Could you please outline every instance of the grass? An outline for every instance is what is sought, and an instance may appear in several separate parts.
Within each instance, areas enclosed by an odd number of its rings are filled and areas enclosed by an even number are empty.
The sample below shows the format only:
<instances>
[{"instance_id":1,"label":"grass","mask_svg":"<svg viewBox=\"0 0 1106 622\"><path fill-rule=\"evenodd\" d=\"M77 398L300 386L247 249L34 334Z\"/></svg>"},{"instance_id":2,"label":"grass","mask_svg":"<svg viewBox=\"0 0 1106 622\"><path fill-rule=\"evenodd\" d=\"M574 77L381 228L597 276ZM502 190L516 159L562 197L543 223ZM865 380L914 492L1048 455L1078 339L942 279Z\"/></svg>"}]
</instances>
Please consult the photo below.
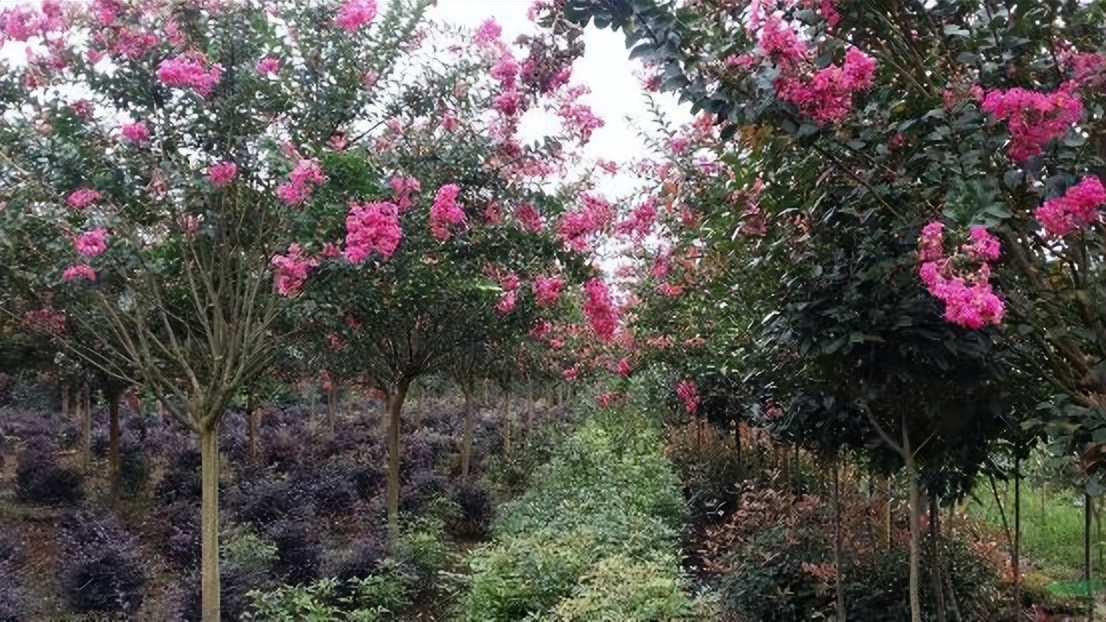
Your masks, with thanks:
<instances>
[{"instance_id":1,"label":"grass","mask_svg":"<svg viewBox=\"0 0 1106 622\"><path fill-rule=\"evenodd\" d=\"M1084 595L1087 589L1082 581L1083 567L1083 538L1084 512L1081 494L1069 489L1037 488L1023 483L1021 521L1022 532L1021 545L1023 564L1037 568L1056 582L1055 590L1060 594L1077 588ZM1091 528L1091 555L1092 577L1103 577L1106 572L1106 532L1103 528L1103 509L1101 500L1096 506ZM969 517L984 520L1001 532L1003 526L1002 515L989 486L984 486L978 492L978 499L968 504L965 509ZM1014 504L1013 485L998 483L998 494L1012 530ZM1102 590L1101 581L1093 581L1097 592Z\"/></svg>"}]
</instances>

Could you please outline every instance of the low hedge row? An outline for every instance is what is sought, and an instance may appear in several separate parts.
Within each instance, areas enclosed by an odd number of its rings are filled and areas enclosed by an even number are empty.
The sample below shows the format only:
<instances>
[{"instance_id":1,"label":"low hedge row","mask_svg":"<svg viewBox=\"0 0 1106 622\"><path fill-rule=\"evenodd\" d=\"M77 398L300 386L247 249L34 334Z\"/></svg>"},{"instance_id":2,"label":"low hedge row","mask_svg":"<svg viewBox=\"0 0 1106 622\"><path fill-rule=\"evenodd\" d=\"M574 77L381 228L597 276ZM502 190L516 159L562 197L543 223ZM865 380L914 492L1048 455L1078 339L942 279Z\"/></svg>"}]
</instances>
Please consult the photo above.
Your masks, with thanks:
<instances>
[{"instance_id":1,"label":"low hedge row","mask_svg":"<svg viewBox=\"0 0 1106 622\"><path fill-rule=\"evenodd\" d=\"M677 474L662 452L663 443L658 426L630 407L585 413L580 425L532 479L533 485L523 496L506 506L493 528L493 543L473 553L471 585L462 605L464 618L468 622L597 622L605 621L666 622L707 619L704 600L691 595L680 565L681 536L688 516Z\"/></svg>"}]
</instances>

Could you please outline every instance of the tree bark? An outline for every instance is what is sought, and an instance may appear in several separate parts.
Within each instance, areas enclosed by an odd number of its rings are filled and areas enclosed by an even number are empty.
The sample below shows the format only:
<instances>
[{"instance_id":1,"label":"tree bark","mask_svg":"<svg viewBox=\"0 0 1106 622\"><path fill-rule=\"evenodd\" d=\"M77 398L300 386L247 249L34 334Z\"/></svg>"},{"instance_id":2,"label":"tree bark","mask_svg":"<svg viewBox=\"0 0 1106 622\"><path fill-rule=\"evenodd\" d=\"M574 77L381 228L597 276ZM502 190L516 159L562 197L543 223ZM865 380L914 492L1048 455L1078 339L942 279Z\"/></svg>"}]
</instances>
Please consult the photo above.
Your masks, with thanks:
<instances>
[{"instance_id":1,"label":"tree bark","mask_svg":"<svg viewBox=\"0 0 1106 622\"><path fill-rule=\"evenodd\" d=\"M513 429L511 417L511 392L509 388L504 391L503 407L504 427L503 439L504 445L503 444L504 455L509 458L512 454L513 438Z\"/></svg>"},{"instance_id":2,"label":"tree bark","mask_svg":"<svg viewBox=\"0 0 1106 622\"><path fill-rule=\"evenodd\" d=\"M218 425L200 428L199 441L201 457L201 484L202 488L201 511L201 622L220 622L221 617L220 588L220 577L218 485L219 474Z\"/></svg>"},{"instance_id":3,"label":"tree bark","mask_svg":"<svg viewBox=\"0 0 1106 622\"><path fill-rule=\"evenodd\" d=\"M467 384L463 384L462 389L464 400L463 424L461 448L461 475L462 481L467 483L470 475L471 467L471 458L473 439L474 418L473 407L473 387Z\"/></svg>"},{"instance_id":4,"label":"tree bark","mask_svg":"<svg viewBox=\"0 0 1106 622\"><path fill-rule=\"evenodd\" d=\"M903 455L908 483L909 497L909 520L910 540L909 563L909 599L912 622L922 622L920 598L920 525L921 503L917 467L904 420L903 425Z\"/></svg>"},{"instance_id":5,"label":"tree bark","mask_svg":"<svg viewBox=\"0 0 1106 622\"><path fill-rule=\"evenodd\" d=\"M738 464L743 466L742 447L741 422L737 420L734 425L735 458Z\"/></svg>"},{"instance_id":6,"label":"tree bark","mask_svg":"<svg viewBox=\"0 0 1106 622\"><path fill-rule=\"evenodd\" d=\"M333 384L327 389L326 400L326 419L329 430L333 433L336 428L336 392Z\"/></svg>"},{"instance_id":7,"label":"tree bark","mask_svg":"<svg viewBox=\"0 0 1106 622\"><path fill-rule=\"evenodd\" d=\"M251 466L256 466L259 460L258 441L258 436L260 424L260 410L257 405L254 398L251 394L247 399L246 411L247 427L247 455L248 461Z\"/></svg>"},{"instance_id":8,"label":"tree bark","mask_svg":"<svg viewBox=\"0 0 1106 622\"><path fill-rule=\"evenodd\" d=\"M81 389L81 393L79 407L79 417L81 429L81 460L82 466L86 473L91 469L91 429L92 425L91 404L91 389L88 384L84 384Z\"/></svg>"},{"instance_id":9,"label":"tree bark","mask_svg":"<svg viewBox=\"0 0 1106 622\"><path fill-rule=\"evenodd\" d=\"M847 614L843 578L843 537L841 521L840 474L840 464L838 459L836 455L832 458L833 494L834 546L833 550L835 571L836 608L837 620L843 622L847 621Z\"/></svg>"},{"instance_id":10,"label":"tree bark","mask_svg":"<svg viewBox=\"0 0 1106 622\"><path fill-rule=\"evenodd\" d=\"M1094 603L1091 582L1091 533L1092 511L1093 499L1090 494L1085 492L1084 495L1084 540L1083 578L1086 583L1086 589L1089 602L1089 614L1093 620Z\"/></svg>"},{"instance_id":11,"label":"tree bark","mask_svg":"<svg viewBox=\"0 0 1106 622\"><path fill-rule=\"evenodd\" d=\"M108 396L109 406L109 451L108 456L110 488L110 500L113 507L117 507L120 499L121 453L120 405L122 397L122 392Z\"/></svg>"},{"instance_id":12,"label":"tree bark","mask_svg":"<svg viewBox=\"0 0 1106 622\"><path fill-rule=\"evenodd\" d=\"M390 540L390 546L395 546L399 539L400 534L399 511L400 489L400 438L402 410L410 382L404 378L391 387L388 393L388 447L389 453L386 495L387 514Z\"/></svg>"},{"instance_id":13,"label":"tree bark","mask_svg":"<svg viewBox=\"0 0 1106 622\"><path fill-rule=\"evenodd\" d=\"M934 592L934 599L935 613L937 622L947 622L943 583L941 579L941 561L939 541L940 531L939 524L940 518L939 501L936 495L930 495L929 504L929 517L930 521L929 528L931 544L931 575Z\"/></svg>"},{"instance_id":14,"label":"tree bark","mask_svg":"<svg viewBox=\"0 0 1106 622\"><path fill-rule=\"evenodd\" d=\"M1015 612L1021 612L1021 584L1020 561L1021 515L1021 487L1020 458L1016 458L1014 466L1014 527L1012 547L1013 588Z\"/></svg>"}]
</instances>

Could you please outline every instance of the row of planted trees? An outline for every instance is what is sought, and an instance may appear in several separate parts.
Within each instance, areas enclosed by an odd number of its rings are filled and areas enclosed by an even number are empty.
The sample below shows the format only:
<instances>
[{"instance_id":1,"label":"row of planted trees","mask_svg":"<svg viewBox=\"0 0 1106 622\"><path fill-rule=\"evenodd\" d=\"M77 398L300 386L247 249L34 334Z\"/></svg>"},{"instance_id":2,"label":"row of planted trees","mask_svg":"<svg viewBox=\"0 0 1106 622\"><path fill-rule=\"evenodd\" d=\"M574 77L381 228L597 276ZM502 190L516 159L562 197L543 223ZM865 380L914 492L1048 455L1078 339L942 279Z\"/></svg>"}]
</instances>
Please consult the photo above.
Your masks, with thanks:
<instances>
[{"instance_id":1,"label":"row of planted trees","mask_svg":"<svg viewBox=\"0 0 1106 622\"><path fill-rule=\"evenodd\" d=\"M428 3L391 3L379 16L372 0L331 3L271 2L95 2L8 6L0 12L0 42L26 54L5 64L0 77L0 264L0 286L6 354L27 334L40 334L68 360L111 381L112 413L124 388L141 387L196 436L202 454L202 619L220 619L218 479L220 422L234 400L258 391L266 378L327 372L332 381L357 382L382 392L388 415L387 511L393 536L398 530L401 415L412 382L430 374L453 375L470 399L475 379L492 377L509 387L512 379L557 375L577 359L557 335L568 330L576 339L611 339L616 319L615 303L588 258L596 235L611 224L615 210L570 172L586 165L581 150L602 123L580 99L587 90L571 82L572 64L582 51L578 31L559 21L522 45L506 43L493 20L472 33L424 21ZM555 119L548 133L532 137L521 130L529 118ZM13 369L36 361L13 357ZM575 299L584 311L568 313Z\"/></svg>"},{"instance_id":2,"label":"row of planted trees","mask_svg":"<svg viewBox=\"0 0 1106 622\"><path fill-rule=\"evenodd\" d=\"M621 29L633 56L652 66L648 86L677 93L701 115L697 123L667 129L666 164L654 167L643 203L660 215L650 237L630 250L638 266L631 285L641 303L629 313L638 343L683 381L676 392L691 411L702 405L732 422L756 413L757 421L836 466L845 454L859 455L875 474L902 473L911 506L910 606L912 619L921 620L921 516L928 502L956 503L1005 463L1020 478L1019 464L1042 436L1093 472L1098 467L1104 418L1104 257L1106 48L1102 2L941 1L924 3L876 1L689 3L648 0L570 0L561 7L567 21ZM838 601L838 620L847 618L846 603Z\"/></svg>"}]
</instances>

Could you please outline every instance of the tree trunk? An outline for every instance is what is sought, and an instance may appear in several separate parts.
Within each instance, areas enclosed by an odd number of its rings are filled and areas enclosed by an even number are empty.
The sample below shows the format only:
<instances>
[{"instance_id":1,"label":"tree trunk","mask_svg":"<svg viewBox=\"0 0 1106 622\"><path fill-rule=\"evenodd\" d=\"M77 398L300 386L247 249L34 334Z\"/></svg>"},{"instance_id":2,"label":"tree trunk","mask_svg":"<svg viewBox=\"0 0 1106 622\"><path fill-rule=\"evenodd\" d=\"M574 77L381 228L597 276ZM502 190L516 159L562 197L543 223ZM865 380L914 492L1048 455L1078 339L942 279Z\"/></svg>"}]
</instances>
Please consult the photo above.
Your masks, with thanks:
<instances>
[{"instance_id":1,"label":"tree trunk","mask_svg":"<svg viewBox=\"0 0 1106 622\"><path fill-rule=\"evenodd\" d=\"M1020 560L1021 516L1021 489L1020 458L1016 458L1014 466L1014 526L1012 548L1013 588L1015 612L1021 612L1021 583Z\"/></svg>"},{"instance_id":2,"label":"tree trunk","mask_svg":"<svg viewBox=\"0 0 1106 622\"><path fill-rule=\"evenodd\" d=\"M922 622L920 598L920 525L921 503L917 467L904 420L903 425L903 443L902 447L909 493L909 521L910 539L909 562L909 599L911 615L911 622Z\"/></svg>"},{"instance_id":3,"label":"tree trunk","mask_svg":"<svg viewBox=\"0 0 1106 622\"><path fill-rule=\"evenodd\" d=\"M944 592L941 576L941 562L939 540L940 533L939 524L940 519L939 502L937 496L931 494L929 501L929 517L930 521L929 528L931 544L931 575L934 592L934 599L935 615L937 622L947 622Z\"/></svg>"},{"instance_id":4,"label":"tree trunk","mask_svg":"<svg viewBox=\"0 0 1106 622\"><path fill-rule=\"evenodd\" d=\"M1091 582L1091 534L1092 508L1093 500L1090 494L1085 492L1084 495L1084 541L1083 578L1086 584L1087 595L1089 602L1089 614L1093 617L1094 603Z\"/></svg>"},{"instance_id":5,"label":"tree trunk","mask_svg":"<svg viewBox=\"0 0 1106 622\"><path fill-rule=\"evenodd\" d=\"M390 546L394 547L398 541L400 534L399 511L400 489L400 448L401 416L410 381L403 379L392 386L388 393L388 449L389 453L386 492L386 498L388 525L390 538Z\"/></svg>"},{"instance_id":6,"label":"tree trunk","mask_svg":"<svg viewBox=\"0 0 1106 622\"><path fill-rule=\"evenodd\" d=\"M503 442L503 447L504 455L509 458L512 454L513 436L513 429L511 417L511 392L509 388L504 391L503 408L504 425Z\"/></svg>"},{"instance_id":7,"label":"tree trunk","mask_svg":"<svg viewBox=\"0 0 1106 622\"><path fill-rule=\"evenodd\" d=\"M326 419L329 430L332 432L336 429L336 392L333 384L327 389L326 400Z\"/></svg>"},{"instance_id":8,"label":"tree trunk","mask_svg":"<svg viewBox=\"0 0 1106 622\"><path fill-rule=\"evenodd\" d=\"M257 466L259 459L258 440L261 412L256 403L254 398L251 394L247 399L246 413L247 425L247 453L248 461L251 466Z\"/></svg>"},{"instance_id":9,"label":"tree trunk","mask_svg":"<svg viewBox=\"0 0 1106 622\"><path fill-rule=\"evenodd\" d=\"M121 439L120 412L120 404L122 397L122 392L109 396L109 451L108 455L110 490L110 499L112 507L117 507L120 497Z\"/></svg>"},{"instance_id":10,"label":"tree trunk","mask_svg":"<svg viewBox=\"0 0 1106 622\"><path fill-rule=\"evenodd\" d=\"M833 514L834 542L833 549L835 572L836 612L838 621L843 622L847 621L847 614L843 578L843 537L841 521L840 474L840 464L838 459L835 455L832 459L833 493Z\"/></svg>"},{"instance_id":11,"label":"tree trunk","mask_svg":"<svg viewBox=\"0 0 1106 622\"><path fill-rule=\"evenodd\" d=\"M881 493L882 497L881 516L882 534L885 547L887 550L891 550L892 536L892 480L890 475L882 479L883 487Z\"/></svg>"},{"instance_id":12,"label":"tree trunk","mask_svg":"<svg viewBox=\"0 0 1106 622\"><path fill-rule=\"evenodd\" d=\"M473 387L467 384L463 384L462 389L464 400L463 424L461 448L461 475L462 481L467 483L471 472L471 459L473 439L474 418L473 405Z\"/></svg>"},{"instance_id":13,"label":"tree trunk","mask_svg":"<svg viewBox=\"0 0 1106 622\"><path fill-rule=\"evenodd\" d=\"M91 430L92 426L91 403L91 390L89 384L83 384L81 391L79 410L79 415L81 430L81 460L82 466L86 473L91 469Z\"/></svg>"},{"instance_id":14,"label":"tree trunk","mask_svg":"<svg viewBox=\"0 0 1106 622\"><path fill-rule=\"evenodd\" d=\"M218 424L200 428L199 439L201 458L201 484L202 488L201 511L201 616L202 622L220 622L221 617L220 594L219 514L218 499L219 467Z\"/></svg>"},{"instance_id":15,"label":"tree trunk","mask_svg":"<svg viewBox=\"0 0 1106 622\"><path fill-rule=\"evenodd\" d=\"M534 395L533 382L531 378L527 378L527 389L526 418L525 429L527 444L529 443L529 439L533 429L534 420L535 400Z\"/></svg>"},{"instance_id":16,"label":"tree trunk","mask_svg":"<svg viewBox=\"0 0 1106 622\"><path fill-rule=\"evenodd\" d=\"M66 383L61 384L61 414L63 418L68 417L70 410L69 406L70 402L70 386Z\"/></svg>"},{"instance_id":17,"label":"tree trunk","mask_svg":"<svg viewBox=\"0 0 1106 622\"><path fill-rule=\"evenodd\" d=\"M735 458L738 464L739 465L743 465L742 452L742 445L741 424L740 420L735 421L734 430Z\"/></svg>"}]
</instances>

